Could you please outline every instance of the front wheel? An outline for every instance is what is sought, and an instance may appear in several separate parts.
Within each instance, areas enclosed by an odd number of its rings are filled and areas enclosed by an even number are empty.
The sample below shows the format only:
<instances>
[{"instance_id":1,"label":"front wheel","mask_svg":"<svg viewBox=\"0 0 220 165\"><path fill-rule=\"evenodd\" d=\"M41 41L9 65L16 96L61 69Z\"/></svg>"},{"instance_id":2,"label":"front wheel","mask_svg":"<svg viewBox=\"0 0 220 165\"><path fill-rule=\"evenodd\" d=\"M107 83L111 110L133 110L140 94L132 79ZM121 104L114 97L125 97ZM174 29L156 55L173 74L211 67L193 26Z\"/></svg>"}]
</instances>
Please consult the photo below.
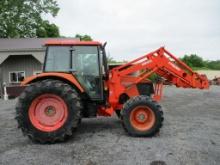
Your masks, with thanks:
<instances>
[{"instance_id":1,"label":"front wheel","mask_svg":"<svg viewBox=\"0 0 220 165\"><path fill-rule=\"evenodd\" d=\"M154 101L153 101L147 96L136 96L136 97L129 99L124 105L122 111L122 124L127 133L133 136L142 136L149 137L153 136L158 133L161 127L162 127L163 117L163 113L161 109L161 106Z\"/></svg>"}]
</instances>

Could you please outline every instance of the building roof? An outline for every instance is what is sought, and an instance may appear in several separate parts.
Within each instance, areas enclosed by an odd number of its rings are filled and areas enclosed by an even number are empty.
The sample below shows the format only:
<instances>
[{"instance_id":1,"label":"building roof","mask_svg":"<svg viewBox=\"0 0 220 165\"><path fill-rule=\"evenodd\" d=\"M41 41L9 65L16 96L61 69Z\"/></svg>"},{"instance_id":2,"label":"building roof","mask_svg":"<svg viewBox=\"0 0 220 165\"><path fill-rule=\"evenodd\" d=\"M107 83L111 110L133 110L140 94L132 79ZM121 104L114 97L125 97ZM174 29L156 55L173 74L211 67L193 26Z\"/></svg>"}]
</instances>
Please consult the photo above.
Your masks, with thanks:
<instances>
[{"instance_id":1,"label":"building roof","mask_svg":"<svg viewBox=\"0 0 220 165\"><path fill-rule=\"evenodd\" d=\"M44 51L45 49L43 46L45 45L46 41L50 40L55 39L58 41L60 40L65 41L63 40L68 40L81 41L77 38L24 38L10 39L0 38L0 65L11 55L30 55L36 58L39 62L43 63L44 59L44 53L33 53L34 52ZM23 52L21 53L18 52ZM31 51L32 53L30 53Z\"/></svg>"},{"instance_id":2,"label":"building roof","mask_svg":"<svg viewBox=\"0 0 220 165\"><path fill-rule=\"evenodd\" d=\"M0 41L0 51L20 50L25 50L38 49L42 49L46 41L50 40L54 40L54 39L58 41L61 40L72 40L79 41L79 39L75 38L25 38L9 39L1 38Z\"/></svg>"}]
</instances>

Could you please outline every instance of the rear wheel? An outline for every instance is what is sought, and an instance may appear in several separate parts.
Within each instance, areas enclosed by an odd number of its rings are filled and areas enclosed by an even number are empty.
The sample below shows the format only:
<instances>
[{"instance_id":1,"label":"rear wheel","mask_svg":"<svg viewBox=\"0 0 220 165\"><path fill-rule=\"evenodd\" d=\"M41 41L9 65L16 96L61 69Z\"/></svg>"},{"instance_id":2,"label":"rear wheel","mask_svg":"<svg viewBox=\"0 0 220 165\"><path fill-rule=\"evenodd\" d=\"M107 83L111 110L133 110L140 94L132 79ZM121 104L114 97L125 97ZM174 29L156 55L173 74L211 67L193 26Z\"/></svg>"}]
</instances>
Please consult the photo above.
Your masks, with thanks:
<instances>
[{"instance_id":1,"label":"rear wheel","mask_svg":"<svg viewBox=\"0 0 220 165\"><path fill-rule=\"evenodd\" d=\"M64 141L68 137L72 135L73 130L75 130L80 120L81 102L77 92L69 85L61 81L57 80L44 80L32 84L27 87L26 88L19 98L16 107L16 118L18 123L18 127L21 128L22 132L34 141L42 143L53 143L57 141Z\"/></svg>"},{"instance_id":2,"label":"rear wheel","mask_svg":"<svg viewBox=\"0 0 220 165\"><path fill-rule=\"evenodd\" d=\"M162 125L163 119L163 113L160 105L153 101L147 96L138 96L128 100L124 105L122 111L122 123L124 128L128 133L129 134L133 136L144 136L149 137L153 136L158 133Z\"/></svg>"}]
</instances>

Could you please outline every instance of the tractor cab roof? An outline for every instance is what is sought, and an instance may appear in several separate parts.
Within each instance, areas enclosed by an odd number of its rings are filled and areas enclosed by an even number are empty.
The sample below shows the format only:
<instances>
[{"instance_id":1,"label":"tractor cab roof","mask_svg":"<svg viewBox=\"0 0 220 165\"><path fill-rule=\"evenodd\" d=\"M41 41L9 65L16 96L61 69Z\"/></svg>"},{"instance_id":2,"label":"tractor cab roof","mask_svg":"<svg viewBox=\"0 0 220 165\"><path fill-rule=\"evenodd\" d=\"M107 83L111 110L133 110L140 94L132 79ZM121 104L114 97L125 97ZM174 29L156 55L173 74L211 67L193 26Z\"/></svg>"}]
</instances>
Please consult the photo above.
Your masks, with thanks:
<instances>
[{"instance_id":1,"label":"tractor cab roof","mask_svg":"<svg viewBox=\"0 0 220 165\"><path fill-rule=\"evenodd\" d=\"M45 42L45 45L48 46L69 46L74 45L81 46L79 45L84 46L84 45L87 46L95 46L102 45L100 42L96 41L79 41L71 39L66 40L66 39L64 40L49 40Z\"/></svg>"}]
</instances>

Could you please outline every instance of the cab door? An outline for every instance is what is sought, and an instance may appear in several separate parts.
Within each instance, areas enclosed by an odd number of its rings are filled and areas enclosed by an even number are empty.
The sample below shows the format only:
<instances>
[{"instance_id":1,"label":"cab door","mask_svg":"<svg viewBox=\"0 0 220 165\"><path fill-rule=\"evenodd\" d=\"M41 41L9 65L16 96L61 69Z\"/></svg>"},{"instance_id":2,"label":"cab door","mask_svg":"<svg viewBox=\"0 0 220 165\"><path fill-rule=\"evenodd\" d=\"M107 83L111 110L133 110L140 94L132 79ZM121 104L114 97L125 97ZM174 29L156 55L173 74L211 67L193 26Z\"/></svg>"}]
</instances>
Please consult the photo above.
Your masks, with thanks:
<instances>
[{"instance_id":1,"label":"cab door","mask_svg":"<svg viewBox=\"0 0 220 165\"><path fill-rule=\"evenodd\" d=\"M103 88L101 72L100 61L100 57L99 48L96 46L73 46L72 61L72 70L75 71L74 74L79 82L83 87L88 95L91 99L92 100L102 100L103 98Z\"/></svg>"}]
</instances>

